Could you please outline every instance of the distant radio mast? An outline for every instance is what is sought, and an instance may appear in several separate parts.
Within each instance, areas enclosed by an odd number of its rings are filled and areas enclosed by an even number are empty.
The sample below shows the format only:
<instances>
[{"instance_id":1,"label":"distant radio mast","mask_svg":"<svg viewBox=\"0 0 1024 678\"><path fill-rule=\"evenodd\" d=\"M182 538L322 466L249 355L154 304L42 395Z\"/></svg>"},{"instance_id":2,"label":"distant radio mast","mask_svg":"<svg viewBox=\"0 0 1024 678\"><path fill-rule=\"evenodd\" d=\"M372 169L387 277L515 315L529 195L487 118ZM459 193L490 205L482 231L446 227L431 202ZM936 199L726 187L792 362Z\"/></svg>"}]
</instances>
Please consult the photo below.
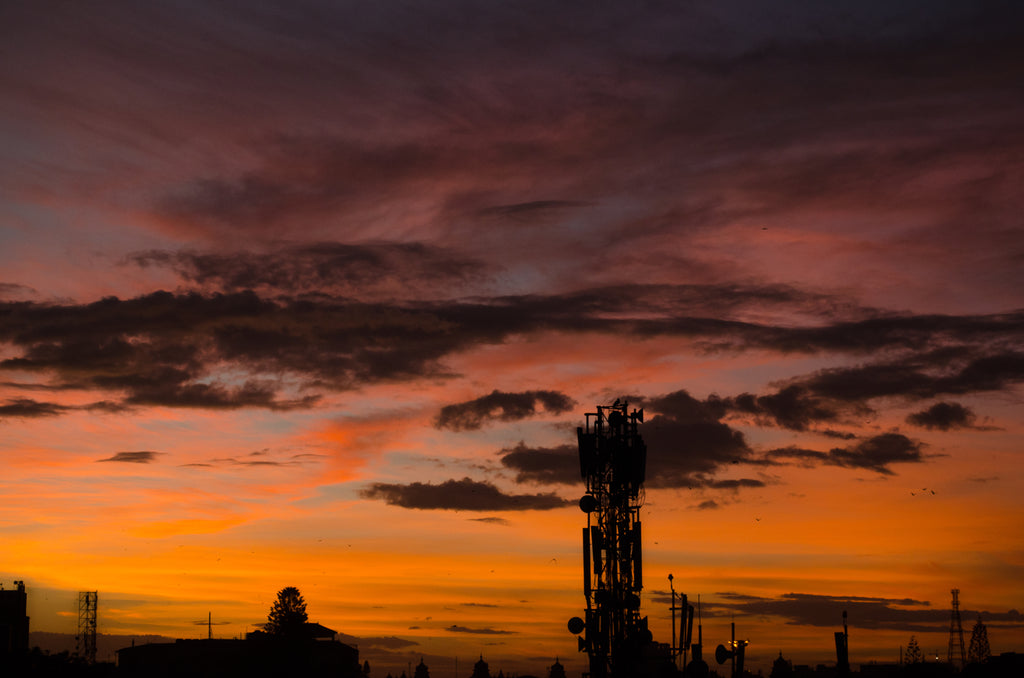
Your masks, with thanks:
<instances>
[{"instance_id":1,"label":"distant radio mast","mask_svg":"<svg viewBox=\"0 0 1024 678\"><path fill-rule=\"evenodd\" d=\"M97 614L98 593L94 592L80 592L78 596L78 622L77 653L89 664L95 663L96 655Z\"/></svg>"},{"instance_id":2,"label":"distant radio mast","mask_svg":"<svg viewBox=\"0 0 1024 678\"><path fill-rule=\"evenodd\" d=\"M959 589L955 588L951 590L952 596L952 605L948 655L948 662L952 665L958 665L962 669L965 665L965 656L963 632L959 607Z\"/></svg>"}]
</instances>

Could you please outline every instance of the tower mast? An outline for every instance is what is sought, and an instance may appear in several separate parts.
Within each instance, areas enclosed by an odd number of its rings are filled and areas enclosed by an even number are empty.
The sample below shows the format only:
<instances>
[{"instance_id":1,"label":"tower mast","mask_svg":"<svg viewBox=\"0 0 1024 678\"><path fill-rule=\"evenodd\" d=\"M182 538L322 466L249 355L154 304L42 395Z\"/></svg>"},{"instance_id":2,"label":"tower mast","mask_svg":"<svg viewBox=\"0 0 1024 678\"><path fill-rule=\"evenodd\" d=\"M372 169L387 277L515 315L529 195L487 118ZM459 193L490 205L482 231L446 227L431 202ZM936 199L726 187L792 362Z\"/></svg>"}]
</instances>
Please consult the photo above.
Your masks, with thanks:
<instances>
[{"instance_id":1,"label":"tower mast","mask_svg":"<svg viewBox=\"0 0 1024 678\"><path fill-rule=\"evenodd\" d=\"M638 424L643 422L643 410L628 412L627 404L618 400L611 406L597 406L597 413L586 413L586 426L577 428L581 471L588 492L580 499L580 508L588 515L588 526L583 529L585 620L575 617L568 624L573 633L587 632L579 640L580 650L586 650L589 656L589 678L616 678L635 674L645 645L652 641L646 618L640 616L642 581L641 527L639 512L643 502L642 488L645 476L646 447L638 431Z\"/></svg>"},{"instance_id":2,"label":"tower mast","mask_svg":"<svg viewBox=\"0 0 1024 678\"><path fill-rule=\"evenodd\" d=\"M951 621L947 662L952 665L958 665L962 669L965 664L965 657L963 632L959 607L959 588L951 589L952 599Z\"/></svg>"}]
</instances>

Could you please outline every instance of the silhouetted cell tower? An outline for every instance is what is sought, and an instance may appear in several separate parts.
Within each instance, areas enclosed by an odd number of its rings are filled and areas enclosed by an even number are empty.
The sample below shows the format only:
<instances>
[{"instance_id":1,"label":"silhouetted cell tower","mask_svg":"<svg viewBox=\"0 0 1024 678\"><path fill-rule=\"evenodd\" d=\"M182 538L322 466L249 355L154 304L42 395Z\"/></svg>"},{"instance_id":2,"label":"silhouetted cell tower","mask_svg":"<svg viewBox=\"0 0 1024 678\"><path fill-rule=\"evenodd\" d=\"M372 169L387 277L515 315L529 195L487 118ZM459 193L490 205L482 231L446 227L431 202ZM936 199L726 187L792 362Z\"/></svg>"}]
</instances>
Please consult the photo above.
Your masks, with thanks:
<instances>
[{"instance_id":1,"label":"silhouetted cell tower","mask_svg":"<svg viewBox=\"0 0 1024 678\"><path fill-rule=\"evenodd\" d=\"M97 592L80 592L78 598L78 605L79 609L78 622L77 650L80 657L90 664L95 663L96 653L97 614L98 597Z\"/></svg>"},{"instance_id":2,"label":"silhouetted cell tower","mask_svg":"<svg viewBox=\"0 0 1024 678\"><path fill-rule=\"evenodd\" d=\"M959 607L959 589L955 588L951 590L952 596L952 602L951 621L948 652L948 662L952 665L958 665L962 669L965 664L965 655L963 632Z\"/></svg>"},{"instance_id":3,"label":"silhouetted cell tower","mask_svg":"<svg viewBox=\"0 0 1024 678\"><path fill-rule=\"evenodd\" d=\"M638 431L638 424L643 422L643 410L627 413L627 404L616 401L612 406L597 406L597 413L586 413L586 427L578 428L579 456L582 476L585 480L587 493L579 500L580 508L588 515L588 526L583 531L585 620L575 616L569 622L569 630L576 634L586 633L579 640L579 649L588 651L590 678L614 678L637 675L645 650L652 640L646 619L639 616L642 575L640 508L643 502L642 488L645 476L646 447Z\"/></svg>"}]
</instances>

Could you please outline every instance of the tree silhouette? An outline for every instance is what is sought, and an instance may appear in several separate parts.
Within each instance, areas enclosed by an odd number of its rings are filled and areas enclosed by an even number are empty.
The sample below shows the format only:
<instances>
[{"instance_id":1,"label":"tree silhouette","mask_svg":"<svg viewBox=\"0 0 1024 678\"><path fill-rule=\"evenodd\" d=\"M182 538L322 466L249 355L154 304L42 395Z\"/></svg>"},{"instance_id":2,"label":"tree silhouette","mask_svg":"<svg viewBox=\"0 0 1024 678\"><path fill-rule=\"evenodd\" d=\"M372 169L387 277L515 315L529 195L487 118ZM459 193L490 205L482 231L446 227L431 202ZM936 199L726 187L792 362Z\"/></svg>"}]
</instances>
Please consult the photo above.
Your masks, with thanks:
<instances>
[{"instance_id":1,"label":"tree silhouette","mask_svg":"<svg viewBox=\"0 0 1024 678\"><path fill-rule=\"evenodd\" d=\"M908 644L905 658L907 663L912 664L923 662L923 654L918 643L915 636L912 635Z\"/></svg>"},{"instance_id":2,"label":"tree silhouette","mask_svg":"<svg viewBox=\"0 0 1024 678\"><path fill-rule=\"evenodd\" d=\"M268 622L265 627L267 633L278 637L295 638L304 637L305 633L305 625L308 619L305 602L297 587L287 587L277 592L277 599L273 605L268 616Z\"/></svg>"},{"instance_id":3,"label":"tree silhouette","mask_svg":"<svg viewBox=\"0 0 1024 678\"><path fill-rule=\"evenodd\" d=\"M991 653L987 635L987 629L981 620L980 615L973 628L968 653L968 663L982 663L988 660Z\"/></svg>"}]
</instances>

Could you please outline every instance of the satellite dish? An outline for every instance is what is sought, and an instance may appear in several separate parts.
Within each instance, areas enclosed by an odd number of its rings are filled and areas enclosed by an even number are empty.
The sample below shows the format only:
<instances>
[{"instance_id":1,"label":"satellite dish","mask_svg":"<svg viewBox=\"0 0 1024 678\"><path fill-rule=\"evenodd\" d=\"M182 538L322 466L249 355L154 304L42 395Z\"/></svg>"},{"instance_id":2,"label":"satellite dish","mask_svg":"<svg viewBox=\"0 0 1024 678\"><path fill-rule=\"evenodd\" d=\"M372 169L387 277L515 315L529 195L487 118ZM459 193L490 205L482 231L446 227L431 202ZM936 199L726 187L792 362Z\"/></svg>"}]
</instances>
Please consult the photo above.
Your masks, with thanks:
<instances>
[{"instance_id":1,"label":"satellite dish","mask_svg":"<svg viewBox=\"0 0 1024 678\"><path fill-rule=\"evenodd\" d=\"M580 509L586 513L590 513L596 510L599 504L597 498L589 494L584 494L579 501Z\"/></svg>"},{"instance_id":2,"label":"satellite dish","mask_svg":"<svg viewBox=\"0 0 1024 678\"><path fill-rule=\"evenodd\" d=\"M715 654L716 661L720 664L724 663L733 656L733 652L726 649L725 645L719 644L716 649Z\"/></svg>"},{"instance_id":3,"label":"satellite dish","mask_svg":"<svg viewBox=\"0 0 1024 678\"><path fill-rule=\"evenodd\" d=\"M568 628L570 632L577 635L581 633L585 630L585 623L583 619L577 616L573 616L568 622Z\"/></svg>"}]
</instances>

